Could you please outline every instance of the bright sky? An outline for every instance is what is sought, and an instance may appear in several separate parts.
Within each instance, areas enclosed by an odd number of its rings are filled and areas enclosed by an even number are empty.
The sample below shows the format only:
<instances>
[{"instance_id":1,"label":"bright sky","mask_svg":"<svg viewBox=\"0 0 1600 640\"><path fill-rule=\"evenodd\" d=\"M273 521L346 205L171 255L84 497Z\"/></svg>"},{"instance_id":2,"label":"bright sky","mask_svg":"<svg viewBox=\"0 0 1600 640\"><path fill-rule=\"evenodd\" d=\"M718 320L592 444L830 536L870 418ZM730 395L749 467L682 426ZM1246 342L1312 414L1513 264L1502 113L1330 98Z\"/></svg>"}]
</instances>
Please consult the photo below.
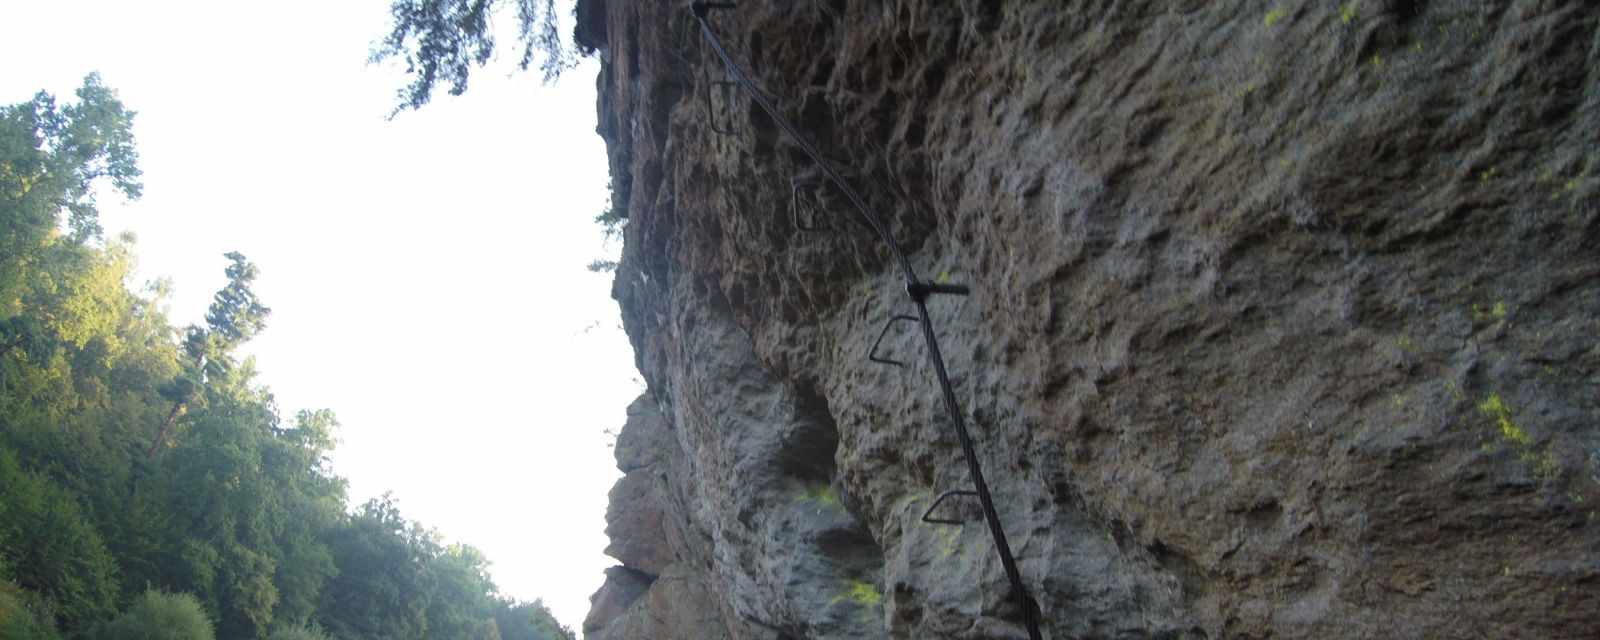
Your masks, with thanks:
<instances>
[{"instance_id":1,"label":"bright sky","mask_svg":"<svg viewBox=\"0 0 1600 640\"><path fill-rule=\"evenodd\" d=\"M141 278L171 277L177 290L170 312L175 325L201 322L212 293L224 283L224 252L240 250L262 269L255 291L273 310L267 330L249 347L286 416L302 408L332 408L343 424L334 468L349 480L354 505L391 489L405 514L486 552L502 590L521 599L543 598L563 622L577 630L610 559L603 556L605 495L618 475L604 431L621 427L627 403L641 390L609 290L610 277L587 272L589 261L615 253L592 220L606 202L606 159L595 129L594 60L571 72L555 87L541 86L537 72L509 74L517 52L507 45L499 67L477 75L466 95L385 121L402 80L396 71L366 65L368 48L388 27L387 0L245 2L208 0L9 0L0 11L0 104L22 103L42 88L67 102L85 74L97 70L133 111L146 195L127 207L104 201L106 229L137 233Z\"/></svg>"}]
</instances>

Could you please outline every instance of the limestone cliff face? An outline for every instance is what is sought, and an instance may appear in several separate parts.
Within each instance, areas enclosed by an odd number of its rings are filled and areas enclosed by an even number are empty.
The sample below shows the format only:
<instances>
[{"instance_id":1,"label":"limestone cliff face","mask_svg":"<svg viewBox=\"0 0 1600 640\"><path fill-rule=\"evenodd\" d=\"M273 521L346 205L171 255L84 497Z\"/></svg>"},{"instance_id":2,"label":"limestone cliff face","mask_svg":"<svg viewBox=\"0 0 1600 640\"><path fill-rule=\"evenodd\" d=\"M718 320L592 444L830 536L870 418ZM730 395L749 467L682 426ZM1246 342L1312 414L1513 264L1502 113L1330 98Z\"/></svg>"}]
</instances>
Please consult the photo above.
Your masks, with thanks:
<instances>
[{"instance_id":1,"label":"limestone cliff face","mask_svg":"<svg viewBox=\"0 0 1600 640\"><path fill-rule=\"evenodd\" d=\"M973 286L972 296L933 301L934 320L1022 573L1045 613L1047 638L1153 637L1600 637L1600 22L1600 7L1587 0L1039 1L741 2L713 19L733 55L887 220L920 272ZM616 449L625 477L612 492L609 531L617 559L584 627L590 639L1023 638L992 543L975 513L960 527L919 521L936 493L971 486L916 333L891 330L884 347L904 368L871 363L866 353L888 317L911 310L896 268L832 190L804 186L816 170L745 97L719 115L737 134L714 134L703 100L722 73L683 2L584 0L579 35L602 51L599 113L618 196L630 219L614 292L650 391L633 405ZM802 220L821 232L795 231L796 176Z\"/></svg>"}]
</instances>

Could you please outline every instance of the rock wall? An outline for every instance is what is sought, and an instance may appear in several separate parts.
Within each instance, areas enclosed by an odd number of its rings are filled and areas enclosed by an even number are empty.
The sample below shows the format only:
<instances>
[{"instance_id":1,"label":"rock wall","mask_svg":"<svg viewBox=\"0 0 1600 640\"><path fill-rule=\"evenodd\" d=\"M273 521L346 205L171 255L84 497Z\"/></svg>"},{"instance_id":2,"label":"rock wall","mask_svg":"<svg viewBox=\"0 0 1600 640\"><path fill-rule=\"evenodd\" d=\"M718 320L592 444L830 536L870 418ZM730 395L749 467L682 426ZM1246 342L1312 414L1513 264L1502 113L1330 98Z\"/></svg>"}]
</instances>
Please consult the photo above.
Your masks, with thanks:
<instances>
[{"instance_id":1,"label":"rock wall","mask_svg":"<svg viewBox=\"0 0 1600 640\"><path fill-rule=\"evenodd\" d=\"M972 296L935 299L931 310L1012 546L1054 638L1430 637L1600 637L1600 36L1600 7L1586 0L1116 1L743 2L712 17L732 54L885 218L921 273L973 286ZM919 518L939 491L971 486L914 326L890 332L884 346L905 368L870 363L867 351L889 317L912 310L896 267L833 190L811 186L816 169L746 97L712 104L734 135L715 134L705 100L724 75L683 2L581 1L579 39L601 50L599 114L627 239L613 289L649 391L633 405L616 449L625 477L611 493L609 552L619 559L584 626L587 638L1025 638L987 529L968 505L964 526L926 525Z\"/></svg>"}]
</instances>

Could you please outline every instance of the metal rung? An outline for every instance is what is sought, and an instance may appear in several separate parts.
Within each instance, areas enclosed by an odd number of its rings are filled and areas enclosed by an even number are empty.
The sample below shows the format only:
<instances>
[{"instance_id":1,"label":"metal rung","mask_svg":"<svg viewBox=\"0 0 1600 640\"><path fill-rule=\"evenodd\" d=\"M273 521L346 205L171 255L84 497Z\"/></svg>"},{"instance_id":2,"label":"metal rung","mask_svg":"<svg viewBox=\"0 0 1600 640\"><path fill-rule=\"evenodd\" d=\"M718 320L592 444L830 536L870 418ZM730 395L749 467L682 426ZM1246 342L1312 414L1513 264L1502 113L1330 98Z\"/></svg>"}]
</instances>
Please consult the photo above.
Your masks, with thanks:
<instances>
[{"instance_id":1,"label":"metal rung","mask_svg":"<svg viewBox=\"0 0 1600 640\"><path fill-rule=\"evenodd\" d=\"M812 160L853 207L860 219L888 249L901 268L908 294L916 304L919 317L899 315L890 318L869 351L869 360L904 367L903 362L877 355L883 341L893 324L907 321L920 322L929 364L939 384L947 414L961 447L974 490L948 491L938 496L922 516L923 522L945 524L965 524L961 521L933 517L933 511L950 496L969 496L978 498L997 555L1011 587L1011 594L1021 605L1021 616L1030 640L1043 640L1040 606L1030 594L1007 538L984 476L976 450L951 383L926 304L927 298L934 294L968 295L968 286L922 282L905 252L883 220L869 209L864 198L824 159L821 153L776 106L776 100L756 88L752 78L731 56L711 25L708 15L711 10L733 8L731 3L694 2L692 9L704 39L724 65L728 74L747 89L754 105L803 152ZM707 90L706 107L717 133L731 133L731 127L717 129L712 94L717 84ZM732 108L732 99L724 97L730 119L738 114ZM807 230L796 210L794 220L798 229ZM810 228L815 229L818 219L813 215ZM759 113L752 109L747 116L754 119Z\"/></svg>"},{"instance_id":2,"label":"metal rung","mask_svg":"<svg viewBox=\"0 0 1600 640\"><path fill-rule=\"evenodd\" d=\"M739 84L734 81L723 80L711 82L708 86L705 96L707 114L711 129L716 133L723 135L733 135L737 132L732 127L732 120L734 116L733 101L739 90ZM719 127L714 96L720 90L722 98L726 126Z\"/></svg>"},{"instance_id":3,"label":"metal rung","mask_svg":"<svg viewBox=\"0 0 1600 640\"><path fill-rule=\"evenodd\" d=\"M904 367L904 363L897 360L881 357L878 354L878 350L882 343L888 332L896 323L908 321L911 322L919 322L918 318L906 315L895 315L884 326L873 346L869 352L869 359L874 362Z\"/></svg>"},{"instance_id":4,"label":"metal rung","mask_svg":"<svg viewBox=\"0 0 1600 640\"><path fill-rule=\"evenodd\" d=\"M734 116L733 101L739 90L739 83L731 80L709 82L705 96L707 115L711 128L715 133L723 135L734 135L736 132L731 122ZM698 19L706 19L709 13L716 10L731 10L737 6L731 2L695 2L690 6L693 13ZM714 95L721 90L725 117L723 122L725 126L719 127Z\"/></svg>"},{"instance_id":5,"label":"metal rung","mask_svg":"<svg viewBox=\"0 0 1600 640\"><path fill-rule=\"evenodd\" d=\"M965 524L963 520L956 519L956 520L931 517L935 509L945 500L953 496L957 496L978 497L977 492L966 490L952 490L939 494L923 515L921 519L923 522L935 524L947 524L960 525Z\"/></svg>"},{"instance_id":6,"label":"metal rung","mask_svg":"<svg viewBox=\"0 0 1600 640\"><path fill-rule=\"evenodd\" d=\"M828 229L818 222L821 211L816 196L815 190L821 181L814 177L797 177L791 179L792 194L791 205L791 215L794 226L801 232L818 232ZM807 188L813 196L808 200L802 200L801 195L802 187ZM801 215L802 209L806 210L811 215L805 216ZM809 225L805 222L807 218L811 221Z\"/></svg>"}]
</instances>

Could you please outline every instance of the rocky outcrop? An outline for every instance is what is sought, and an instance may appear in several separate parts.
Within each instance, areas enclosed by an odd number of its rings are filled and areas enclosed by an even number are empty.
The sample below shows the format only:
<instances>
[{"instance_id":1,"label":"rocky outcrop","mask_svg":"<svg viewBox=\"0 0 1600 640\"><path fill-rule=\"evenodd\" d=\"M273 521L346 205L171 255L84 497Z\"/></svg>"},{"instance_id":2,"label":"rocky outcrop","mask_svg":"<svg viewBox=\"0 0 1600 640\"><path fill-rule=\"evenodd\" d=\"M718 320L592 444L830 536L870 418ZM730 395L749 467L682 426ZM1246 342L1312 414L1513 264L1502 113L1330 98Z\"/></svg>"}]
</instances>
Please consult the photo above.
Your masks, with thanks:
<instances>
[{"instance_id":1,"label":"rocky outcrop","mask_svg":"<svg viewBox=\"0 0 1600 640\"><path fill-rule=\"evenodd\" d=\"M1584 0L1284 2L1280 1L900 2L744 2L712 19L732 54L883 216L921 274L972 285L972 296L934 301L932 312L1012 546L1047 619L1046 637L1594 637L1600 634L1600 75L1600 8ZM613 289L649 391L632 408L616 449L623 471L608 514L613 568L584 627L588 638L1025 638L986 527L971 513L962 527L920 521L936 493L971 485L915 331L889 332L884 348L907 366L876 365L866 355L884 322L909 308L896 266L830 189L809 186L816 170L748 99L705 101L723 74L683 2L588 2L580 3L581 38L601 51L600 132L608 142L616 203L627 212L626 245Z\"/></svg>"},{"instance_id":2,"label":"rocky outcrop","mask_svg":"<svg viewBox=\"0 0 1600 640\"><path fill-rule=\"evenodd\" d=\"M615 452L619 467L626 474L611 491L607 532L613 542L605 551L624 564L608 570L604 585L591 599L591 611L583 626L586 639L649 638L667 640L725 639L734 637L724 619L725 603L711 590L710 548L684 515L699 507L696 487L679 479L692 473L670 426L647 396L629 406L628 419L616 442ZM733 628L743 630L735 621Z\"/></svg>"}]
</instances>

